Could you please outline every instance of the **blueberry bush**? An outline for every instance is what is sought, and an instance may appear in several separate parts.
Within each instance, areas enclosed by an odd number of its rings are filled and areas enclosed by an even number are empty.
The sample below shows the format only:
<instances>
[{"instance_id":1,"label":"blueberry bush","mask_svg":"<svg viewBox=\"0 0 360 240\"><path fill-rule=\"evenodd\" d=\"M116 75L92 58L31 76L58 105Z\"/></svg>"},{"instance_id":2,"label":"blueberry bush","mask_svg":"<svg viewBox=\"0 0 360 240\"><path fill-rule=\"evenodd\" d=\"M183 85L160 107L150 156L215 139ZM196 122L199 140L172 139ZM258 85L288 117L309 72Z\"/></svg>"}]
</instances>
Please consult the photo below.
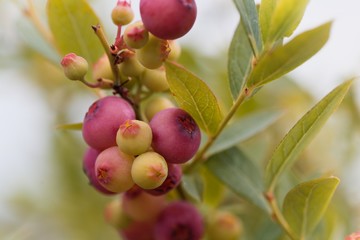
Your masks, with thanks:
<instances>
[{"instance_id":1,"label":"blueberry bush","mask_svg":"<svg viewBox=\"0 0 360 240\"><path fill-rule=\"evenodd\" d=\"M354 79L344 81L320 100L316 100L292 81L286 74L304 63L321 50L329 38L332 24L328 22L302 33L294 34L307 8L309 0L263 0L258 5L252 0L232 0L239 13L239 21L231 40L215 59L201 55L195 50L181 46L177 40L192 30L198 11L195 0L139 0L139 10L133 7L130 0L103 1L113 6L113 11L106 13L113 25L102 25L95 8L85 0L46 0L46 22L40 19L32 1L25 6L26 27L37 33L27 39L34 67L33 73L49 96L57 93L59 100L51 103L57 117L53 151L56 155L62 200L57 199L57 207L48 204L47 213L54 209L58 224L72 230L65 234L54 230L53 239L195 240L201 239L218 240L343 239L357 230L353 220L355 216L346 194L339 184L343 167L352 159L352 140L356 134L358 117L351 88ZM75 111L85 113L78 121L70 121L67 112L75 98L86 99L88 105ZM46 235L53 236L49 229Z\"/></svg>"}]
</instances>

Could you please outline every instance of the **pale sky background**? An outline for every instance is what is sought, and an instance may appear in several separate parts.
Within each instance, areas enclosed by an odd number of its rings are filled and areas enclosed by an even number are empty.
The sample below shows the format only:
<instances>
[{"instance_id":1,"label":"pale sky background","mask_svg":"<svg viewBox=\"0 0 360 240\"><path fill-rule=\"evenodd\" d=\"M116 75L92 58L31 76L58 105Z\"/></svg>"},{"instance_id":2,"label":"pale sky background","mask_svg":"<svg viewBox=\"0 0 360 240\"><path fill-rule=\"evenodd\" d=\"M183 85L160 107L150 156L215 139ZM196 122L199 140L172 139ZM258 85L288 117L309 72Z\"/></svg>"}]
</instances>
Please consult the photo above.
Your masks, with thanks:
<instances>
[{"instance_id":1,"label":"pale sky background","mask_svg":"<svg viewBox=\"0 0 360 240\"><path fill-rule=\"evenodd\" d=\"M49 138L53 129L51 125L52 116L48 114L47 104L43 102L42 93L17 71L17 67L22 66L9 64L6 66L0 65L0 107L1 111L0 130L0 164L0 220L6 217L11 217L6 208L6 201L9 196L16 191L23 190L32 194L42 195L41 183L46 182L50 176L47 159ZM360 0L311 0L303 20L296 33L312 28L330 20L334 21L330 39L326 46L313 58L290 74L303 86L319 98L323 96L346 78L360 74L360 32L359 28L360 18ZM198 16L197 21L190 33L179 41L184 44L192 44L199 49L210 55L229 43L238 21L238 16L231 0L197 0L198 8ZM12 1L0 0L0 57L2 62L6 56L16 53L16 47L18 43L15 22L19 13ZM105 0L99 0L95 6L104 8L104 11L110 11L115 1ZM133 0L133 5L135 9L139 2ZM103 16L102 17L104 22L111 22ZM356 89L360 84L355 84Z\"/></svg>"}]
</instances>

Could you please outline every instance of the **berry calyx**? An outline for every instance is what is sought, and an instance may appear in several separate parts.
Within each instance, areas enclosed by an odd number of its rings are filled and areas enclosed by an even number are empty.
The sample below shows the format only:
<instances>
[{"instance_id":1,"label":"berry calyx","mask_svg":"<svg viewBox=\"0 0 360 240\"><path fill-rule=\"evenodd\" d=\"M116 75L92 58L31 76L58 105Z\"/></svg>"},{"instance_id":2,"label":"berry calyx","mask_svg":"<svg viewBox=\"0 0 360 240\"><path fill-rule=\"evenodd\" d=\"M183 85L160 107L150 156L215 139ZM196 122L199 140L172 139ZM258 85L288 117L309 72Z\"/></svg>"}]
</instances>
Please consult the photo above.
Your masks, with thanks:
<instances>
[{"instance_id":1,"label":"berry calyx","mask_svg":"<svg viewBox=\"0 0 360 240\"><path fill-rule=\"evenodd\" d=\"M87 61L83 57L79 56L74 53L70 53L66 55L65 55L61 61L61 64L63 68L65 76L69 79L72 80L83 80L88 70L88 65Z\"/></svg>"},{"instance_id":2,"label":"berry calyx","mask_svg":"<svg viewBox=\"0 0 360 240\"><path fill-rule=\"evenodd\" d=\"M146 29L154 35L162 39L176 39L181 37L187 33L192 27L196 19L197 11L196 4L194 0L166 0L168 1L160 0L140 0L140 12L142 20Z\"/></svg>"},{"instance_id":3,"label":"berry calyx","mask_svg":"<svg viewBox=\"0 0 360 240\"><path fill-rule=\"evenodd\" d=\"M93 187L98 191L104 194L109 195L115 194L115 193L108 190L101 185L98 181L96 177L95 169L95 165L96 159L100 153L101 152L97 150L92 148L88 148L85 153L83 159L83 170L85 174L88 178L90 185Z\"/></svg>"},{"instance_id":4,"label":"berry calyx","mask_svg":"<svg viewBox=\"0 0 360 240\"><path fill-rule=\"evenodd\" d=\"M116 141L118 146L121 151L130 155L138 155L143 153L147 151L151 145L152 137L152 132L150 126L146 123L142 121L138 120L126 120L119 128L117 132Z\"/></svg>"},{"instance_id":5,"label":"berry calyx","mask_svg":"<svg viewBox=\"0 0 360 240\"><path fill-rule=\"evenodd\" d=\"M159 187L165 180L168 174L168 167L166 162L164 158L160 154L153 152L146 152L136 157L132 165L131 171L131 175L135 183L140 187L144 189L153 189Z\"/></svg>"},{"instance_id":6,"label":"berry calyx","mask_svg":"<svg viewBox=\"0 0 360 240\"><path fill-rule=\"evenodd\" d=\"M176 188L180 183L182 176L182 169L180 165L176 164L168 164L168 175L164 182L158 187L154 189L150 189L144 190L148 193L152 195L157 196L163 195Z\"/></svg>"}]
</instances>

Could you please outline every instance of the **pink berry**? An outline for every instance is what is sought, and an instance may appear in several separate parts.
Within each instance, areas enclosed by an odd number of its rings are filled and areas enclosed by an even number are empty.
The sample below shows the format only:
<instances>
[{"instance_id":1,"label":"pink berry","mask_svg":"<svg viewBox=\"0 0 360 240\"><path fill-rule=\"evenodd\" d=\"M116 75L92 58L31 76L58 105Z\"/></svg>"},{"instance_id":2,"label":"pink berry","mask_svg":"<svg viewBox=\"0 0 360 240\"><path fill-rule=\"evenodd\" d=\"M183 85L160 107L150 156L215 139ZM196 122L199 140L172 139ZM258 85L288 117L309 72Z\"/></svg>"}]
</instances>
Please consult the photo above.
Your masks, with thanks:
<instances>
[{"instance_id":1,"label":"pink berry","mask_svg":"<svg viewBox=\"0 0 360 240\"><path fill-rule=\"evenodd\" d=\"M135 119L135 113L131 105L125 100L119 97L113 96L108 96L98 100L92 104L86 114L84 119L82 131L83 137L87 144L92 147L99 150L103 150L112 146L116 146L116 136L119 126L129 119Z\"/></svg>"},{"instance_id":2,"label":"pink berry","mask_svg":"<svg viewBox=\"0 0 360 240\"><path fill-rule=\"evenodd\" d=\"M168 108L157 113L149 123L153 133L153 137L152 146L155 152L156 152L163 156L168 163L184 163L191 159L195 154L199 147L201 138L200 130L194 119L186 112L179 108Z\"/></svg>"},{"instance_id":3,"label":"pink berry","mask_svg":"<svg viewBox=\"0 0 360 240\"><path fill-rule=\"evenodd\" d=\"M98 182L104 187L108 190L114 192L118 193L127 191L134 186L134 183L131 176L131 168L133 161L133 156L128 155L120 151L116 145L115 147L111 147L101 152L98 156L95 163L95 172Z\"/></svg>"},{"instance_id":4,"label":"pink berry","mask_svg":"<svg viewBox=\"0 0 360 240\"><path fill-rule=\"evenodd\" d=\"M179 38L186 34L192 27L195 21L197 13L197 9L196 4L194 0L166 0L168 1L160 0L140 0L140 12L143 23L146 29L154 35L160 38L165 39L174 39Z\"/></svg>"},{"instance_id":5,"label":"pink berry","mask_svg":"<svg viewBox=\"0 0 360 240\"><path fill-rule=\"evenodd\" d=\"M98 191L104 194L109 195L115 194L115 193L108 190L101 185L97 180L95 172L95 162L97 157L100 153L101 152L97 150L92 148L88 148L85 153L84 155L83 162L83 168L84 172L88 178L89 180L90 185L92 186Z\"/></svg>"},{"instance_id":6,"label":"pink berry","mask_svg":"<svg viewBox=\"0 0 360 240\"><path fill-rule=\"evenodd\" d=\"M145 191L150 194L156 196L163 195L176 188L179 184L181 180L182 176L182 169L180 165L176 164L168 164L168 175L162 185L154 189L146 189Z\"/></svg>"},{"instance_id":7,"label":"pink berry","mask_svg":"<svg viewBox=\"0 0 360 240\"><path fill-rule=\"evenodd\" d=\"M202 238L204 231L204 225L202 217L197 209L191 204L187 202L182 201L178 201L170 204L161 212L155 225L154 233L155 239L160 240L198 240Z\"/></svg>"}]
</instances>

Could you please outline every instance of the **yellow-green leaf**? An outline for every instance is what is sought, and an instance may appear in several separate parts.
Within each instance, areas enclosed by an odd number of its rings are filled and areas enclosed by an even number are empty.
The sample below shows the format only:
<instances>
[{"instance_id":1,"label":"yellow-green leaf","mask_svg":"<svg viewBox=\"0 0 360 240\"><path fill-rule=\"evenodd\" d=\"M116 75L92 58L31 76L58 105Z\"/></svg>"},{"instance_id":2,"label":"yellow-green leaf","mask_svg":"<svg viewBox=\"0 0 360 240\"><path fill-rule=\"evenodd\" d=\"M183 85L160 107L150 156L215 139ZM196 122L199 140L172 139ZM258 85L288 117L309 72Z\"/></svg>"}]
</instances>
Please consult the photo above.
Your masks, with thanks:
<instances>
[{"instance_id":1,"label":"yellow-green leaf","mask_svg":"<svg viewBox=\"0 0 360 240\"><path fill-rule=\"evenodd\" d=\"M73 52L83 57L91 64L92 64L104 53L99 42L91 27L93 25L101 24L93 10L85 0L48 0L47 5L47 13L50 29L54 37L54 41L61 55L64 55L68 53Z\"/></svg>"},{"instance_id":2,"label":"yellow-green leaf","mask_svg":"<svg viewBox=\"0 0 360 240\"><path fill-rule=\"evenodd\" d=\"M254 0L234 0L234 2L240 14L242 24L243 24L245 30L255 56L257 56L260 51L261 51L262 47L261 32L259 27L258 16L257 8Z\"/></svg>"},{"instance_id":3,"label":"yellow-green leaf","mask_svg":"<svg viewBox=\"0 0 360 240\"><path fill-rule=\"evenodd\" d=\"M266 168L266 181L270 191L274 191L273 190L279 177L296 159L302 151L309 143L314 138L316 134L326 122L327 120L340 104L348 91L352 81L347 81L337 87L327 95L299 120L282 140L274 152Z\"/></svg>"},{"instance_id":4,"label":"yellow-green leaf","mask_svg":"<svg viewBox=\"0 0 360 240\"><path fill-rule=\"evenodd\" d=\"M216 132L222 119L222 115L216 97L206 84L196 76L181 66L171 63L166 63L166 74L170 89L175 99L179 106L190 114L194 118L197 123L207 134L212 135Z\"/></svg>"},{"instance_id":5,"label":"yellow-green leaf","mask_svg":"<svg viewBox=\"0 0 360 240\"><path fill-rule=\"evenodd\" d=\"M259 14L260 30L261 28L262 38L265 43L265 39L267 39L268 33L271 25L271 21L274 10L276 6L277 0L262 0L260 5Z\"/></svg>"},{"instance_id":6,"label":"yellow-green leaf","mask_svg":"<svg viewBox=\"0 0 360 240\"><path fill-rule=\"evenodd\" d=\"M337 177L330 177L328 178L322 178L299 184L286 195L283 205L283 213L285 218L293 231L299 239L309 239L311 233L317 225L323 216L340 181Z\"/></svg>"},{"instance_id":7,"label":"yellow-green leaf","mask_svg":"<svg viewBox=\"0 0 360 240\"><path fill-rule=\"evenodd\" d=\"M234 34L229 48L228 55L228 68L229 84L233 99L237 99L238 96L241 91L250 72L251 68L251 62L254 56L250 43L248 39L248 35L244 28L243 23L239 22L238 26Z\"/></svg>"},{"instance_id":8,"label":"yellow-green leaf","mask_svg":"<svg viewBox=\"0 0 360 240\"><path fill-rule=\"evenodd\" d=\"M260 26L265 28L266 38L263 38L265 42L273 43L286 36L290 36L299 24L304 14L306 8L308 4L309 0L278 0L276 1L266 1L266 8L261 13L266 20L271 20L269 23L264 25L264 20L260 22L263 24Z\"/></svg>"},{"instance_id":9,"label":"yellow-green leaf","mask_svg":"<svg viewBox=\"0 0 360 240\"><path fill-rule=\"evenodd\" d=\"M248 87L258 87L278 78L284 75L297 67L306 61L318 52L325 44L328 40L331 26L331 23L327 23L303 33L296 37L287 44L278 46L264 54L259 60L250 75L247 83Z\"/></svg>"}]
</instances>

